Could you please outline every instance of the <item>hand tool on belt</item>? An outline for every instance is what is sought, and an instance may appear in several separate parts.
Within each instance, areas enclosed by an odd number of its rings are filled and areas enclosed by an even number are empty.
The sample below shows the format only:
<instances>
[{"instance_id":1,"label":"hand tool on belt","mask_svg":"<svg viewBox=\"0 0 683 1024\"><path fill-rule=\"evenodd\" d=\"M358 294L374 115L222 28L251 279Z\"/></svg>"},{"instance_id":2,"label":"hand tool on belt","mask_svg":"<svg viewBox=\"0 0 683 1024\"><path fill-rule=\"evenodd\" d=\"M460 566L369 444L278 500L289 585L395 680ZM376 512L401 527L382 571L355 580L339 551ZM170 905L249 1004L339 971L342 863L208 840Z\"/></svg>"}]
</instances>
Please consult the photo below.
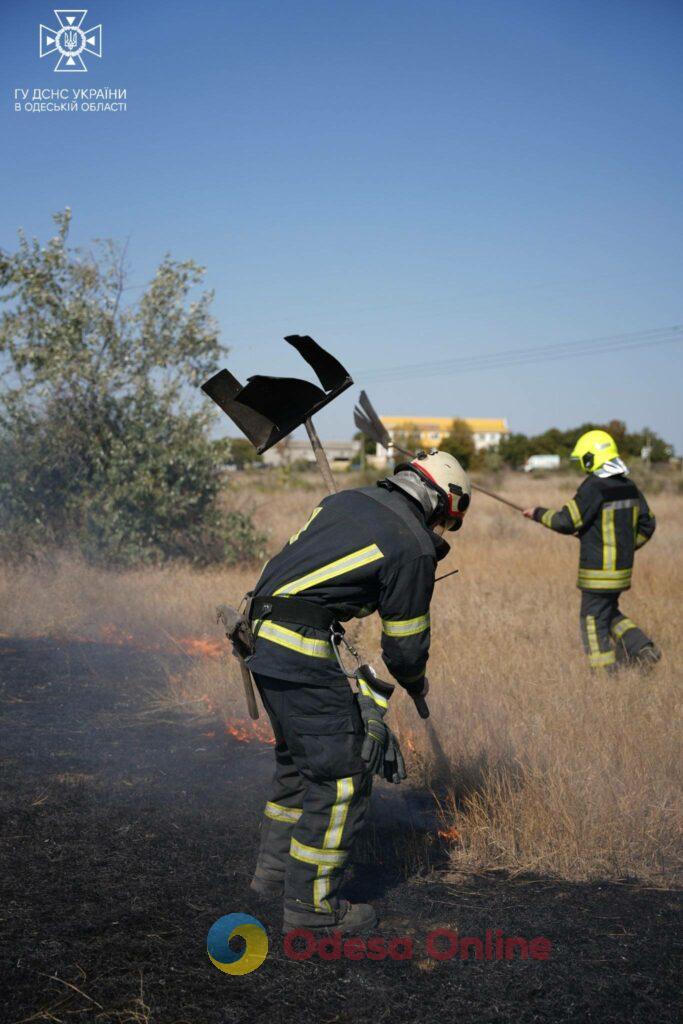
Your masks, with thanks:
<instances>
[{"instance_id":1,"label":"hand tool on belt","mask_svg":"<svg viewBox=\"0 0 683 1024\"><path fill-rule=\"evenodd\" d=\"M244 613L226 604L222 604L216 607L217 622L223 623L228 638L231 642L234 656L238 659L249 715L254 721L260 717L255 697L251 675L245 663L245 658L254 653L255 648L254 639L248 619L248 608Z\"/></svg>"}]
</instances>

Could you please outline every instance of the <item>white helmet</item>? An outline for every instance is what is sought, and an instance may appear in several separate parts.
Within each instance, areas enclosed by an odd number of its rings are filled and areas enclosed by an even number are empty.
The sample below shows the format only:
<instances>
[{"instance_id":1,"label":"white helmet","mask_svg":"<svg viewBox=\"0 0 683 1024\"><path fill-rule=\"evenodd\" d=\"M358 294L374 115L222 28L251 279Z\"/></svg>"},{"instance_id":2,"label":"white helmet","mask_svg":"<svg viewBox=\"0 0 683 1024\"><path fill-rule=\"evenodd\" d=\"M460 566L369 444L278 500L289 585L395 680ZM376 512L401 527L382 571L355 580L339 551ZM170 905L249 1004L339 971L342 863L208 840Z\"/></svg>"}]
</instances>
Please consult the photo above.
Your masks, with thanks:
<instances>
[{"instance_id":1,"label":"white helmet","mask_svg":"<svg viewBox=\"0 0 683 1024\"><path fill-rule=\"evenodd\" d=\"M397 466L395 470L396 474L408 471L418 474L431 489L437 493L438 499L433 519L444 519L448 530L453 532L462 526L463 519L471 501L471 483L467 473L453 455L432 448L429 452L418 452L411 461Z\"/></svg>"}]
</instances>

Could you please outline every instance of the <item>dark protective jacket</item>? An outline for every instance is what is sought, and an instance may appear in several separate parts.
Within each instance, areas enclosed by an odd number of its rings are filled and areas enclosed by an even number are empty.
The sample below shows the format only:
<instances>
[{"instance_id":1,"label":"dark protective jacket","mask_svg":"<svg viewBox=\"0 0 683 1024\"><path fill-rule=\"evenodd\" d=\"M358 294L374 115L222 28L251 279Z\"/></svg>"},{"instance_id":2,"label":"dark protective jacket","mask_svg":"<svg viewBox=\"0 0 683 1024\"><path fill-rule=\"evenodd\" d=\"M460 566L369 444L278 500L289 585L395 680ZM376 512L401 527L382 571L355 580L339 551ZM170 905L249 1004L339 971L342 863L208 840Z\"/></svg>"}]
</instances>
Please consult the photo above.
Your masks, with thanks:
<instances>
[{"instance_id":1,"label":"dark protective jacket","mask_svg":"<svg viewBox=\"0 0 683 1024\"><path fill-rule=\"evenodd\" d=\"M630 588L635 551L650 539L655 530L655 518L651 514L645 498L634 483L624 474L601 478L591 473L585 479L572 499L558 511L537 507L533 517L547 527L561 533L577 535L580 539L580 559L577 585L581 590L596 591L622 591Z\"/></svg>"},{"instance_id":2,"label":"dark protective jacket","mask_svg":"<svg viewBox=\"0 0 683 1024\"><path fill-rule=\"evenodd\" d=\"M254 592L254 597L299 597L328 609L341 622L378 611L381 618L383 660L394 678L407 688L418 687L424 677L430 642L430 605L437 561L447 553L450 546L427 527L423 510L403 493L378 486L344 491L324 499L305 524L265 566ZM256 651L246 662L251 670L271 677L305 683L344 683L327 631L307 625L254 618L252 626L256 639Z\"/></svg>"}]
</instances>

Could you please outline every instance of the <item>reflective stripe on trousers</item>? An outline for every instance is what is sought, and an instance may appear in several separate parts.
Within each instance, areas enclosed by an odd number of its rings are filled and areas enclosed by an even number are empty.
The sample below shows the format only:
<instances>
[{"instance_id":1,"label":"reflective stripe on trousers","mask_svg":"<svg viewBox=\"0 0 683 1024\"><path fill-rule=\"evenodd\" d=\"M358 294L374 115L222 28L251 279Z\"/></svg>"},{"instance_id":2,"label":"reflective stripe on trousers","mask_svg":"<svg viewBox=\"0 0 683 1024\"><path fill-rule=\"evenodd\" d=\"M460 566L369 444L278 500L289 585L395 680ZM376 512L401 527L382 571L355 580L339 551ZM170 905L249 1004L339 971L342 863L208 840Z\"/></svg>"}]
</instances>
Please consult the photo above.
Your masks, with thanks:
<instances>
[{"instance_id":1,"label":"reflective stripe on trousers","mask_svg":"<svg viewBox=\"0 0 683 1024\"><path fill-rule=\"evenodd\" d=\"M364 732L357 704L349 686L306 685L270 678L255 672L254 677L275 733L275 772L265 813L257 871L264 879L284 881L286 904L296 903L318 913L330 913L339 906L339 892L345 864L363 822L369 801L372 781L360 756Z\"/></svg>"},{"instance_id":2,"label":"reflective stripe on trousers","mask_svg":"<svg viewBox=\"0 0 683 1024\"><path fill-rule=\"evenodd\" d=\"M313 884L313 905L317 911L331 912L331 907L327 899L334 870L343 867L347 854L341 846L343 833L349 807L354 791L354 781L352 776L336 780L336 799L330 811L329 822L323 840L322 848L318 849L305 845L293 836L291 841L290 856L305 863L315 865L317 874Z\"/></svg>"},{"instance_id":3,"label":"reflective stripe on trousers","mask_svg":"<svg viewBox=\"0 0 683 1024\"><path fill-rule=\"evenodd\" d=\"M641 648L652 641L631 619L619 611L620 593L603 593L599 591L583 591L581 603L581 631L584 647L592 667L610 671L619 663L637 656Z\"/></svg>"},{"instance_id":4,"label":"reflective stripe on trousers","mask_svg":"<svg viewBox=\"0 0 683 1024\"><path fill-rule=\"evenodd\" d=\"M597 625L595 616L587 615L585 621L586 637L587 637L589 661L592 668L601 668L610 666L615 664L616 659L616 654L609 641L609 635L606 644L604 634L598 635Z\"/></svg>"}]
</instances>

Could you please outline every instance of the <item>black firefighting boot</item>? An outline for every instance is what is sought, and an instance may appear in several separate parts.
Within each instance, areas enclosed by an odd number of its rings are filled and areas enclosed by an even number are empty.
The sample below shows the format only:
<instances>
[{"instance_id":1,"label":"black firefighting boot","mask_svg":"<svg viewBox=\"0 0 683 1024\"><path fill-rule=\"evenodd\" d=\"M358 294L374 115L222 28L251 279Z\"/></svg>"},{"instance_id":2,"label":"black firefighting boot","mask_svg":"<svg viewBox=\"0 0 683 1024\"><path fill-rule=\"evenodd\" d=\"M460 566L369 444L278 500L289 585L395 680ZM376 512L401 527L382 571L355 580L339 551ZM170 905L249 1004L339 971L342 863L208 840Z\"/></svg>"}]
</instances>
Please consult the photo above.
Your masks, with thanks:
<instances>
[{"instance_id":1,"label":"black firefighting boot","mask_svg":"<svg viewBox=\"0 0 683 1024\"><path fill-rule=\"evenodd\" d=\"M654 642L650 642L645 645L633 656L632 660L642 672L646 674L652 671L655 666L661 659L662 655L661 651Z\"/></svg>"},{"instance_id":2,"label":"black firefighting boot","mask_svg":"<svg viewBox=\"0 0 683 1024\"><path fill-rule=\"evenodd\" d=\"M373 907L368 904L352 904L345 900L341 900L338 907L329 912L317 912L301 903L291 902L285 905L283 924L283 934L296 929L305 929L317 934L327 934L338 931L343 935L363 935L372 932L378 924L378 917Z\"/></svg>"}]
</instances>

